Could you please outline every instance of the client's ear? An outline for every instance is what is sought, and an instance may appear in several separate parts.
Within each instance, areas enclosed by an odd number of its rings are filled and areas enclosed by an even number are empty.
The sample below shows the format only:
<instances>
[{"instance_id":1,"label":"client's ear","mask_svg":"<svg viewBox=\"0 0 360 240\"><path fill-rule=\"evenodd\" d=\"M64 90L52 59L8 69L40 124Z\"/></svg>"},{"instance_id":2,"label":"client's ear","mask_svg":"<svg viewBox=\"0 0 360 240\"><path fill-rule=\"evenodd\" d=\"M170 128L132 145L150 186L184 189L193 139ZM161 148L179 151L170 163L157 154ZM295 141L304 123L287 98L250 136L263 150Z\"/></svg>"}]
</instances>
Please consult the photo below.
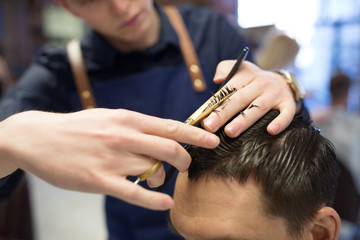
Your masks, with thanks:
<instances>
[{"instance_id":1,"label":"client's ear","mask_svg":"<svg viewBox=\"0 0 360 240\"><path fill-rule=\"evenodd\" d=\"M337 213L333 208L329 207L322 207L316 214L316 215L313 221L311 232L312 235L314 240L325 240L323 239L332 240L337 240L339 236L340 227L340 223L341 223L339 215Z\"/></svg>"}]
</instances>

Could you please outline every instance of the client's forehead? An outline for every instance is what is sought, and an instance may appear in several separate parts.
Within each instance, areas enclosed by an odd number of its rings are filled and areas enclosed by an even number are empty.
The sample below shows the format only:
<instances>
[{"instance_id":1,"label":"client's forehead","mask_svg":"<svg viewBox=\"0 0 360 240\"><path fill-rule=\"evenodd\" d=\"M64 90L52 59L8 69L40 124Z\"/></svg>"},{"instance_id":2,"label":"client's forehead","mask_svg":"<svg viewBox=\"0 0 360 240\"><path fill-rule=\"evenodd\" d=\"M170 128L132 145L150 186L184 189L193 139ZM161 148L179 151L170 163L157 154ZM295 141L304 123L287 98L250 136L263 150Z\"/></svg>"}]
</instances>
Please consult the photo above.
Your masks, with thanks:
<instances>
[{"instance_id":1,"label":"client's forehead","mask_svg":"<svg viewBox=\"0 0 360 240\"><path fill-rule=\"evenodd\" d=\"M187 173L180 173L177 180L174 195L175 205L170 214L171 221L174 227L181 235L187 239L201 240L220 239L269 239L269 233L278 239L283 239L282 237L286 235L286 228L283 220L279 218L270 217L264 213L261 201L261 195L256 185L250 180L244 184L240 184L236 181L227 179L201 178L198 180L190 182L187 177Z\"/></svg>"}]
</instances>

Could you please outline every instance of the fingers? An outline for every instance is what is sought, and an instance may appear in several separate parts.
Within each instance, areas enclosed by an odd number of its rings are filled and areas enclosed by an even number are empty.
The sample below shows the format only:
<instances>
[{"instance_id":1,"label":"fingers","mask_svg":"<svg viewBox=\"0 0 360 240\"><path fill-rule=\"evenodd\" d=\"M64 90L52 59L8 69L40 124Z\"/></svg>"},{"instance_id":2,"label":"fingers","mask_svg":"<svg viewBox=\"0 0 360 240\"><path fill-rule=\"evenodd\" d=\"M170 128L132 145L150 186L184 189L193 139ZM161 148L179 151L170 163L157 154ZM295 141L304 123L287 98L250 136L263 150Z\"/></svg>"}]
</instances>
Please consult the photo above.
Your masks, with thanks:
<instances>
[{"instance_id":1,"label":"fingers","mask_svg":"<svg viewBox=\"0 0 360 240\"><path fill-rule=\"evenodd\" d=\"M174 203L172 199L169 195L162 193L148 190L125 179L120 179L115 177L113 178L109 178L106 180L106 184L105 188L106 190L105 194L107 194L120 199L129 203L132 204L149 209L156 210L167 210L173 207Z\"/></svg>"},{"instance_id":2,"label":"fingers","mask_svg":"<svg viewBox=\"0 0 360 240\"><path fill-rule=\"evenodd\" d=\"M148 134L152 134L163 138L175 140L175 141L187 144L194 145L206 148L215 148L219 143L219 138L213 134L206 131L197 127L187 125L183 123L176 121L168 119L163 119L155 118L157 119L152 119L151 123L143 127L143 131Z\"/></svg>"},{"instance_id":3,"label":"fingers","mask_svg":"<svg viewBox=\"0 0 360 240\"><path fill-rule=\"evenodd\" d=\"M176 121L167 119L163 119L125 110L117 111L117 113L113 120L119 127L115 128L111 128L111 136L113 137L108 138L109 143L115 151L125 150L130 156L143 156L151 158L155 160L165 161L177 168L180 172L187 169L190 163L191 158L187 152L178 142L209 148L215 148L219 143L219 138L215 135L197 127L189 126L183 123Z\"/></svg>"},{"instance_id":4,"label":"fingers","mask_svg":"<svg viewBox=\"0 0 360 240\"><path fill-rule=\"evenodd\" d=\"M268 127L269 134L277 134L283 130L289 125L295 114L296 106L293 95L286 81L279 75L275 73L267 71L263 71L255 65L248 62L244 61L237 72L228 84L238 90L220 107L202 122L205 129L212 132L216 131L230 119L236 116L231 122L226 125L225 130L226 134L230 137L236 137L244 131L264 115L271 109L278 110L280 114ZM232 67L235 61L223 61L218 66L214 79L215 82L220 83L225 79L227 74Z\"/></svg>"},{"instance_id":5,"label":"fingers","mask_svg":"<svg viewBox=\"0 0 360 240\"><path fill-rule=\"evenodd\" d=\"M259 105L251 104L229 123L225 126L225 133L230 137L237 137L248 128L269 111L272 109L259 99L258 97L257 101L259 102ZM295 114L293 107L289 106L290 107L279 108L280 113L278 117L276 118L268 125L267 130L269 134L275 135L279 133L285 129L289 125L293 118Z\"/></svg>"},{"instance_id":6,"label":"fingers","mask_svg":"<svg viewBox=\"0 0 360 240\"><path fill-rule=\"evenodd\" d=\"M210 131L217 131L219 127L227 122L233 115L237 116L230 122L225 126L225 133L230 137L237 137L248 128L269 111L272 109L276 109L280 112L279 116L270 123L267 129L269 133L275 135L284 130L290 123L295 115L295 111L296 107L294 102L285 102L280 105L276 106L272 106L269 102L269 98L266 94L258 97L251 103L242 110L239 110L236 105L230 105L218 111L213 113L209 118L204 121L204 127ZM230 100L236 102L236 98Z\"/></svg>"},{"instance_id":7,"label":"fingers","mask_svg":"<svg viewBox=\"0 0 360 240\"><path fill-rule=\"evenodd\" d=\"M121 133L117 133L120 135L142 133L174 140L182 143L194 145L206 148L215 148L219 143L219 138L215 135L197 127L187 125L184 123L177 121L168 119L164 119L130 111L121 109L111 111L102 109L107 113L110 114L111 120L111 125L116 126L121 129ZM102 116L106 115L105 112Z\"/></svg>"},{"instance_id":8,"label":"fingers","mask_svg":"<svg viewBox=\"0 0 360 240\"><path fill-rule=\"evenodd\" d=\"M172 165L180 171L184 171L188 168L190 164L191 158L189 154L180 144L173 140L151 135L144 134L137 136L134 136L131 140L130 138L125 142L123 146L129 151L134 153L140 156L145 156L153 159L153 161L156 160L165 161ZM149 167L146 168L150 169L153 164Z\"/></svg>"},{"instance_id":9,"label":"fingers","mask_svg":"<svg viewBox=\"0 0 360 240\"><path fill-rule=\"evenodd\" d=\"M275 135L281 132L288 127L290 123L293 119L296 112L293 107L285 107L280 109L280 114L268 125L267 130L269 134ZM296 105L295 108L296 110Z\"/></svg>"},{"instance_id":10,"label":"fingers","mask_svg":"<svg viewBox=\"0 0 360 240\"><path fill-rule=\"evenodd\" d=\"M255 97L251 88L249 87L243 87L245 88L238 89L236 93L232 96L221 106L215 111L208 116L202 123L205 129L209 131L214 132L218 130L222 126L231 118L237 114L244 115L242 111L247 107L249 102Z\"/></svg>"},{"instance_id":11,"label":"fingers","mask_svg":"<svg viewBox=\"0 0 360 240\"><path fill-rule=\"evenodd\" d=\"M261 106L261 105L257 103L258 104L251 104L229 123L225 126L225 132L229 137L233 137L233 138L238 136L253 124L270 110L267 106Z\"/></svg>"}]
</instances>

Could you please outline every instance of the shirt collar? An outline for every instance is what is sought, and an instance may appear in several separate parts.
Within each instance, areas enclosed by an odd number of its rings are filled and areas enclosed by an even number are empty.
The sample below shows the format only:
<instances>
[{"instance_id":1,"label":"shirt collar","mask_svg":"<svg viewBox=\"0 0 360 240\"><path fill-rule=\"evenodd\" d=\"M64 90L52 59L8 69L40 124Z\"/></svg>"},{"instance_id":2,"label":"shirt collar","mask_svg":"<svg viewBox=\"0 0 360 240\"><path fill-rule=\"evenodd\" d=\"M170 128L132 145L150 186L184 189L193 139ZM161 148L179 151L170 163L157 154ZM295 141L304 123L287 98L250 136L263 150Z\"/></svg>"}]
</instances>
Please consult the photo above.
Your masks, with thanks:
<instances>
[{"instance_id":1,"label":"shirt collar","mask_svg":"<svg viewBox=\"0 0 360 240\"><path fill-rule=\"evenodd\" d=\"M82 45L84 49L84 54L91 59L91 61L97 62L105 65L110 66L114 65L117 57L121 57L133 54L139 54L139 52L137 51L126 53L120 52L115 48L101 35L95 31L91 29L82 39ZM154 55L166 48L170 45L180 48L179 43L178 37L169 20L167 16L161 7L155 2L155 8L159 15L160 19L160 33L158 41L154 45L150 47L146 50L140 53L147 55Z\"/></svg>"},{"instance_id":2,"label":"shirt collar","mask_svg":"<svg viewBox=\"0 0 360 240\"><path fill-rule=\"evenodd\" d=\"M156 53L167 47L168 45L172 45L178 47L179 49L179 42L178 37L167 16L163 10L159 5L159 4L155 3L155 8L157 11L159 15L160 19L160 32L158 42L147 50L148 54Z\"/></svg>"}]
</instances>

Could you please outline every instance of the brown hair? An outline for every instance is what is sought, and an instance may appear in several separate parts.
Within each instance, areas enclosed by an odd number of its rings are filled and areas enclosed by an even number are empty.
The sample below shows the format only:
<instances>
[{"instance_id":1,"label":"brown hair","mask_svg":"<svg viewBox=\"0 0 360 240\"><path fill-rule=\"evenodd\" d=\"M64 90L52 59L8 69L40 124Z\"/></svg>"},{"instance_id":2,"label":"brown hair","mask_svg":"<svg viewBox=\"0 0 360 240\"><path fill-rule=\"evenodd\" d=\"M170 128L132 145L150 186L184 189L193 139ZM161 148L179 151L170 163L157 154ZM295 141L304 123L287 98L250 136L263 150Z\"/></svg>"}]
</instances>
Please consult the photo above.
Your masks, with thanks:
<instances>
[{"instance_id":1,"label":"brown hair","mask_svg":"<svg viewBox=\"0 0 360 240\"><path fill-rule=\"evenodd\" d=\"M237 138L228 138L222 129L217 132L221 139L221 143L217 148L212 150L191 146L188 150L192 157L192 161L189 171L189 178L192 182L203 176L208 177L235 178L241 183L246 182L249 177L255 180L262 193L265 212L273 216L283 217L286 221L289 233L293 235L300 235L307 223L314 215L319 208L325 205L331 205L335 194L338 172L338 168L336 158L332 144L326 139L320 135L319 131L311 125L309 118L305 116L296 116L288 128L278 135L271 135L267 133L266 127L279 113L275 111L271 111Z\"/></svg>"}]
</instances>

